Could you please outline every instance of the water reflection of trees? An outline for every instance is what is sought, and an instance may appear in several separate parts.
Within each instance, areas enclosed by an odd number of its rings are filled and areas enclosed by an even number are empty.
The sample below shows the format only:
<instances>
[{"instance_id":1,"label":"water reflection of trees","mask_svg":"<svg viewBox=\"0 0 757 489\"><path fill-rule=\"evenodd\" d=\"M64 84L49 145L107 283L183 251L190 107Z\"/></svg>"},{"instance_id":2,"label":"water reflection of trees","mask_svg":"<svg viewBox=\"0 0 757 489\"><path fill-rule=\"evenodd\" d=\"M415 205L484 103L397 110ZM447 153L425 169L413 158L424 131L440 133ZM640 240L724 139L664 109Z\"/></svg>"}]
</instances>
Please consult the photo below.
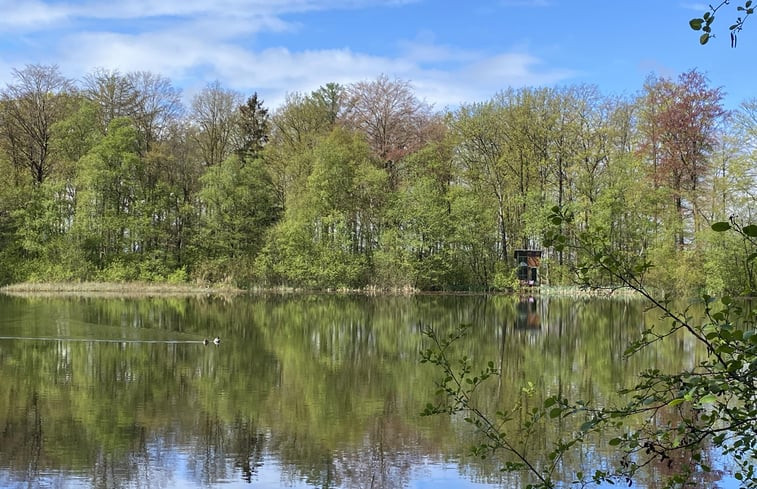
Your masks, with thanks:
<instances>
[{"instance_id":1,"label":"water reflection of trees","mask_svg":"<svg viewBox=\"0 0 757 489\"><path fill-rule=\"evenodd\" d=\"M556 393L611 403L613 390L627 382L629 373L652 364L673 366L682 359L677 351L650 351L623 364L622 351L644 322L639 303L619 301L521 300L515 297L419 297L271 296L225 300L216 298L135 300L107 299L0 299L2 314L27 328L29 336L51 336L50 323L58 336L166 339L197 339L219 335L224 339L220 348L198 344L166 344L5 341L0 349L0 479L38 480L51 472L85 478L95 487L171 485L177 476L201 483L231 480L254 482L262 466L275 458L285 479L317 487L406 487L420 461L462 457L470 478L500 482L496 464L468 459L465 451L471 440L465 424L441 419L421 419L416 415L433 396L435 372L419 366L417 353L423 346L422 327L451 331L460 324L476 325L457 349L478 361L496 360L504 374L481 400L485 408L495 410L531 381L539 394L525 404ZM558 433L553 426L529 442L531 451L542 451ZM581 460L567 460L565 467L592 459L589 453Z\"/></svg>"}]
</instances>

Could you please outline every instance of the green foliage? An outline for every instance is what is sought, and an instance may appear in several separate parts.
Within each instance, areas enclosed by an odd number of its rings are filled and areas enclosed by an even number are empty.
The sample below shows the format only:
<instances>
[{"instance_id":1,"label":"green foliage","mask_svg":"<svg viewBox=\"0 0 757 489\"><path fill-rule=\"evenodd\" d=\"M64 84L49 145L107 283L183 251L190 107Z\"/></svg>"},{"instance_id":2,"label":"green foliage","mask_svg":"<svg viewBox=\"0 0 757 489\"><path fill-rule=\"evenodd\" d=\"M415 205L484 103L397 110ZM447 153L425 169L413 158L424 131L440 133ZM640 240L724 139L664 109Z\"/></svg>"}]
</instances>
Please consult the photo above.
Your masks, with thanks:
<instances>
[{"instance_id":1,"label":"green foliage","mask_svg":"<svg viewBox=\"0 0 757 489\"><path fill-rule=\"evenodd\" d=\"M166 278L166 282L170 284L183 284L188 282L189 278L188 271L187 273L186 267L178 268L169 274Z\"/></svg>"},{"instance_id":2,"label":"green foliage","mask_svg":"<svg viewBox=\"0 0 757 489\"><path fill-rule=\"evenodd\" d=\"M497 243L498 239L495 233L497 218L495 209L480 199L480 195L468 189L454 188L450 190L450 218L455 224L453 228L452 241L456 250L456 257L460 267L460 279L462 283L467 283L478 288L486 289L490 287L496 264L499 258L497 251Z\"/></svg>"},{"instance_id":3,"label":"green foliage","mask_svg":"<svg viewBox=\"0 0 757 489\"><path fill-rule=\"evenodd\" d=\"M411 169L409 176L390 202L385 215L391 226L385 229L381 236L381 246L375 256L374 263L378 276L387 278L393 286L417 288L423 290L449 290L459 285L461 271L453 236L457 223L451 211L452 204L449 181L453 169L449 167L449 148L442 145L430 145L407 158L406 165Z\"/></svg>"},{"instance_id":4,"label":"green foliage","mask_svg":"<svg viewBox=\"0 0 757 489\"><path fill-rule=\"evenodd\" d=\"M140 192L143 188L140 184L144 170L143 163L138 154L138 135L136 129L128 119L112 119L106 135L80 160L77 180L76 219L71 232L80 239L90 261L99 269L104 270L114 261L119 260L128 250L138 247L144 231L149 225L150 216L146 215L140 207L144 201Z\"/></svg>"},{"instance_id":5,"label":"green foliage","mask_svg":"<svg viewBox=\"0 0 757 489\"><path fill-rule=\"evenodd\" d=\"M334 288L354 288L367 285L370 267L369 244L377 239L376 231L385 199L386 175L373 164L367 144L352 134L337 128L313 148L311 170L302 193L292 200L282 220L267 237L267 243L258 259L258 268L268 284Z\"/></svg>"},{"instance_id":6,"label":"green foliage","mask_svg":"<svg viewBox=\"0 0 757 489\"><path fill-rule=\"evenodd\" d=\"M139 276L138 270L133 267L133 265L120 259L114 259L104 268L96 273L96 280L108 282L121 282L134 281L138 280Z\"/></svg>"},{"instance_id":7,"label":"green foliage","mask_svg":"<svg viewBox=\"0 0 757 489\"><path fill-rule=\"evenodd\" d=\"M722 233L728 231L733 231L725 236L718 236L718 243L720 247L712 247L716 252L721 250L720 259L720 266L726 269L721 274L724 281L730 279L727 286L722 290L729 290L732 294L750 297L754 296L757 290L757 277L755 271L755 260L757 256L757 226L753 224L742 225L732 216L729 222L714 222L710 228L717 233Z\"/></svg>"},{"instance_id":8,"label":"green foliage","mask_svg":"<svg viewBox=\"0 0 757 489\"><path fill-rule=\"evenodd\" d=\"M374 275L375 273L374 284L391 289L412 289L416 287L415 281L417 260L405 244L400 230L395 229L388 229L381 233L381 247L373 253L373 257Z\"/></svg>"},{"instance_id":9,"label":"green foliage","mask_svg":"<svg viewBox=\"0 0 757 489\"><path fill-rule=\"evenodd\" d=\"M44 131L50 149L38 166L27 167L26 143L15 123L7 127L0 143L0 237L1 281L61 279L88 280L98 276L161 281L182 268L191 279L247 286L361 287L433 290L511 290L514 249L543 249L542 284L572 285L571 270L591 257L568 245L582 236L597 236L603 248L664 263L646 272L657 288L676 293L736 291L742 281L754 281L751 265L735 267L728 257L740 245L715 239L706 224L733 213L750 217L754 206L751 141L755 132L754 104L747 104L722 126L714 123L721 114L718 89L708 89L705 78L693 70L674 80L650 79L638 100L606 97L594 86L510 89L447 114L434 114L414 97L409 84L381 78L376 83L328 84L309 94L291 94L280 109L269 112L255 94L247 98L212 83L195 101L191 114L182 115L175 92L166 81L143 72L123 75L100 70L86 79L84 90L74 92L53 67L30 66L24 71L56 83L54 124ZM564 230L564 246L543 250L551 214L549 201L570 206L576 224ZM32 113L27 87L13 85L6 96L23 98L22 105L0 104L0 120L22 122ZM377 109L391 97L375 89L398 88L396 101L407 101L414 117L396 111L384 116ZM617 285L603 271L586 269L587 278L607 286ZM371 120L399 123L383 132L369 125ZM355 113L361 106L373 115Z\"/></svg>"},{"instance_id":10,"label":"green foliage","mask_svg":"<svg viewBox=\"0 0 757 489\"><path fill-rule=\"evenodd\" d=\"M198 262L195 273L202 281L219 282L229 282L239 285L250 285L254 280L253 261L263 246L264 233L278 218L278 210L275 204L275 195L269 178L259 159L246 160L233 155L218 166L210 168L201 179L202 188L199 193L200 204L203 210L193 246Z\"/></svg>"},{"instance_id":11,"label":"green foliage","mask_svg":"<svg viewBox=\"0 0 757 489\"><path fill-rule=\"evenodd\" d=\"M73 169L81 158L87 154L99 141L103 136L99 129L97 105L86 100L78 100L78 108L62 120L53 125L54 143L66 162L67 173Z\"/></svg>"},{"instance_id":12,"label":"green foliage","mask_svg":"<svg viewBox=\"0 0 757 489\"><path fill-rule=\"evenodd\" d=\"M495 269L495 274L493 278L492 286L497 290L502 291L511 291L516 290L521 286L517 276L517 269L512 267L508 267L500 263L498 263Z\"/></svg>"},{"instance_id":13,"label":"green foliage","mask_svg":"<svg viewBox=\"0 0 757 489\"><path fill-rule=\"evenodd\" d=\"M705 12L701 18L692 18L689 22L689 26L696 31L702 31L699 40L700 44L705 45L716 35L712 33L712 25L715 19L715 14L723 7L729 5L730 0L722 0L719 4L709 5L709 10ZM747 0L741 5L737 5L736 10L739 13L734 23L729 26L731 46L735 48L737 44L737 35L742 31L744 24L748 17L754 14L755 10L752 0Z\"/></svg>"}]
</instances>

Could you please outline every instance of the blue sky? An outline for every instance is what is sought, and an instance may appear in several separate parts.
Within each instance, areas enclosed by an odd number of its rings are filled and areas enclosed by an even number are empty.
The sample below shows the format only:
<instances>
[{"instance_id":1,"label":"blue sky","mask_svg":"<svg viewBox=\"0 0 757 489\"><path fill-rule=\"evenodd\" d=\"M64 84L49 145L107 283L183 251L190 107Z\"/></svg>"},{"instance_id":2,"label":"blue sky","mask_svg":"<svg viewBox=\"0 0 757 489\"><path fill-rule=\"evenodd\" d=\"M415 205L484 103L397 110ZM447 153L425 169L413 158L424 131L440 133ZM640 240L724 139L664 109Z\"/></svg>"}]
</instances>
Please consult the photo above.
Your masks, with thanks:
<instances>
[{"instance_id":1,"label":"blue sky","mask_svg":"<svg viewBox=\"0 0 757 489\"><path fill-rule=\"evenodd\" d=\"M697 34L688 27L688 20L706 11L706 2L667 0L386 0L97 0L80 1L44 0L0 0L0 86L10 81L12 70L30 63L57 64L66 75L77 79L96 68L149 71L167 76L190 97L212 80L248 95L257 90L268 107L277 108L288 92L308 92L330 81L345 83L374 79L381 74L410 81L419 97L439 108L483 100L508 87L596 84L605 94L634 95L650 73L671 77L695 67L707 75L712 85L724 87L726 108L735 108L741 101L757 96L757 65L751 61L757 46L757 23L747 24L736 49L730 49L727 27L735 18L735 1L714 25L720 37L700 47Z\"/></svg>"}]
</instances>

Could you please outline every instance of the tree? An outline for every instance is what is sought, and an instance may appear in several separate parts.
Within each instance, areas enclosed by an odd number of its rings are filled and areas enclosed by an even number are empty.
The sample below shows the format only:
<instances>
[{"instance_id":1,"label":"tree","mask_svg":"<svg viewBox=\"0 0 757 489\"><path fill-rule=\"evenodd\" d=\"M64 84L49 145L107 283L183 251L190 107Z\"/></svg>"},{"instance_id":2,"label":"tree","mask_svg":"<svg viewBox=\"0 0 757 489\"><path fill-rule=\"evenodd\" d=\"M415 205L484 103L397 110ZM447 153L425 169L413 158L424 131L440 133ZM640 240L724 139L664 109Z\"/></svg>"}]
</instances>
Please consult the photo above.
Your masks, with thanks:
<instances>
[{"instance_id":1,"label":"tree","mask_svg":"<svg viewBox=\"0 0 757 489\"><path fill-rule=\"evenodd\" d=\"M228 280L241 285L250 285L254 260L263 245L263 238L269 227L277 221L278 217L273 188L260 159L251 159L233 155L219 165L209 168L201 178L202 188L198 194L203 211L193 247L197 250L197 272L203 279L215 282Z\"/></svg>"},{"instance_id":2,"label":"tree","mask_svg":"<svg viewBox=\"0 0 757 489\"><path fill-rule=\"evenodd\" d=\"M559 199L569 190L566 180L569 136L556 130L561 111L555 103L557 96L554 91L547 89L511 89L498 94L488 102L464 106L459 109L452 121L452 130L459 142L455 157L463 168L462 179L475 189L481 199L486 199L496 211L497 220L496 227L497 244L496 253L504 263L519 246L528 247L535 236L528 236L525 231L525 221L528 214L541 206L537 203L547 197L547 184L556 176Z\"/></svg>"},{"instance_id":3,"label":"tree","mask_svg":"<svg viewBox=\"0 0 757 489\"><path fill-rule=\"evenodd\" d=\"M454 120L453 127L459 141L458 157L465 171L464 177L481 198L490 198L497 213L497 232L498 246L496 250L500 260L505 260L512 248L508 225L509 221L508 202L509 191L504 163L505 159L505 138L504 120L494 100L487 103L461 107Z\"/></svg>"},{"instance_id":4,"label":"tree","mask_svg":"<svg viewBox=\"0 0 757 489\"><path fill-rule=\"evenodd\" d=\"M320 87L311 93L310 97L313 103L324 116L324 120L328 125L332 126L336 124L338 120L342 117L345 106L345 102L346 95L344 87L334 82L330 82Z\"/></svg>"},{"instance_id":5,"label":"tree","mask_svg":"<svg viewBox=\"0 0 757 489\"><path fill-rule=\"evenodd\" d=\"M1 111L0 118L0 135L3 146L15 166L29 170L35 182L41 184L53 171L57 163L53 140L53 126L68 115L73 89L73 83L62 75L57 66L27 65L24 69L12 71L14 83L9 83L0 93Z\"/></svg>"},{"instance_id":6,"label":"tree","mask_svg":"<svg viewBox=\"0 0 757 489\"><path fill-rule=\"evenodd\" d=\"M393 224L382 231L380 248L374 255L374 262L379 281L377 285L385 284L399 288L408 287L423 290L447 290L456 286L461 278L454 259L452 206L450 188L454 173L451 144L430 144L408 157L408 177L390 200L386 214L387 220Z\"/></svg>"},{"instance_id":7,"label":"tree","mask_svg":"<svg viewBox=\"0 0 757 489\"><path fill-rule=\"evenodd\" d=\"M323 86L307 95L297 93L289 94L283 105L277 110L272 119L273 127L273 139L277 144L284 145L293 150L300 148L312 148L319 138L329 133L335 126L344 109L344 89L338 84L330 83Z\"/></svg>"},{"instance_id":8,"label":"tree","mask_svg":"<svg viewBox=\"0 0 757 489\"><path fill-rule=\"evenodd\" d=\"M181 91L173 86L170 80L160 75L144 71L128 73L127 78L138 95L137 107L133 115L134 122L140 134L141 153L145 153L152 149L154 143L170 136L171 127L178 123L179 119L184 113L184 107L181 100Z\"/></svg>"},{"instance_id":9,"label":"tree","mask_svg":"<svg viewBox=\"0 0 757 489\"><path fill-rule=\"evenodd\" d=\"M116 118L111 121L106 134L80 162L77 185L78 189L76 218L73 231L78 243L88 254L89 260L100 271L111 265L120 266L119 260L127 259L134 253L143 249L145 233L150 228L150 216L145 214L142 205L145 201L142 193L144 189L141 184L144 170L143 163L138 154L139 142L136 129L129 118ZM124 279L136 279L138 271L132 269L126 277L109 277Z\"/></svg>"},{"instance_id":10,"label":"tree","mask_svg":"<svg viewBox=\"0 0 757 489\"><path fill-rule=\"evenodd\" d=\"M17 211L23 208L28 199L27 194L27 185L20 185L20 179L11 163L4 158L0 158L0 261L2 265L0 273L0 283L5 284L23 280L27 268L23 266L28 262L18 230L22 223Z\"/></svg>"},{"instance_id":11,"label":"tree","mask_svg":"<svg viewBox=\"0 0 757 489\"><path fill-rule=\"evenodd\" d=\"M192 99L190 118L196 131L193 138L198 146L202 158L206 166L216 166L226 159L235 149L233 144L238 126L238 108L242 103L242 96L238 92L224 89L217 81L208 85Z\"/></svg>"},{"instance_id":12,"label":"tree","mask_svg":"<svg viewBox=\"0 0 757 489\"><path fill-rule=\"evenodd\" d=\"M255 158L260 152L268 141L271 132L268 110L263 106L263 102L258 97L256 92L247 101L247 102L239 107L239 113L238 118L239 132L236 152L243 158Z\"/></svg>"},{"instance_id":13,"label":"tree","mask_svg":"<svg viewBox=\"0 0 757 489\"><path fill-rule=\"evenodd\" d=\"M338 119L343 111L344 97L344 90L339 84L329 83L308 95L296 93L287 95L285 102L273 115L271 119L272 130L264 157L265 163L276 190L280 207L285 208L290 197L301 191L310 172L312 160L309 156L310 152L336 127Z\"/></svg>"},{"instance_id":14,"label":"tree","mask_svg":"<svg viewBox=\"0 0 757 489\"><path fill-rule=\"evenodd\" d=\"M369 279L370 261L380 234L382 213L386 204L387 180L385 172L377 166L368 146L359 135L337 127L307 154L309 172L302 187L290 198L282 220L274 227L258 262L258 267L269 283L299 286L336 288L343 287L353 288L366 285Z\"/></svg>"},{"instance_id":15,"label":"tree","mask_svg":"<svg viewBox=\"0 0 757 489\"><path fill-rule=\"evenodd\" d=\"M678 80L650 78L645 85L645 93L643 98L640 127L642 135L641 151L650 160L652 177L655 182L668 190L674 203L677 220L676 243L681 249L686 243L686 218L691 217L693 232L701 229L701 208L698 191L710 169L711 155L717 141L718 127L726 113L721 104L722 89L708 87L706 78L696 70L679 75Z\"/></svg>"},{"instance_id":16,"label":"tree","mask_svg":"<svg viewBox=\"0 0 757 489\"><path fill-rule=\"evenodd\" d=\"M396 188L400 181L399 166L401 159L418 149L429 140L433 119L430 106L417 99L413 93L409 82L400 80L390 80L385 74L374 81L353 83L346 88L347 105L343 117L344 122L347 127L364 135L375 155L382 161L389 176L391 187Z\"/></svg>"},{"instance_id":17,"label":"tree","mask_svg":"<svg viewBox=\"0 0 757 489\"><path fill-rule=\"evenodd\" d=\"M117 118L132 118L136 115L139 105L139 93L130 77L123 75L117 70L108 70L100 68L85 76L83 80L82 94L98 108L100 131L105 134L111 121Z\"/></svg>"},{"instance_id":18,"label":"tree","mask_svg":"<svg viewBox=\"0 0 757 489\"><path fill-rule=\"evenodd\" d=\"M149 213L152 217L153 251L163 256L162 261L171 269L184 267L191 268L193 258L189 252L191 243L195 241L195 235L198 231L201 205L198 194L202 187L201 177L206 169L192 139L194 133L186 120L180 119L167 126L159 141L153 144L149 152L143 156L145 164L145 188L147 192L147 205L151 206Z\"/></svg>"},{"instance_id":19,"label":"tree","mask_svg":"<svg viewBox=\"0 0 757 489\"><path fill-rule=\"evenodd\" d=\"M728 117L726 127L713 153L709 191L703 195L702 201L706 202L705 217L709 222L716 222L732 216L737 216L746 222L754 222L757 217L754 213L754 190L757 183L755 169L755 137L757 133L757 122L754 101L747 100ZM702 243L703 264L702 271L708 291L722 291L730 295L739 295L744 284L751 284L752 290L757 289L754 262L737 258L744 256L744 245L735 233L717 234L702 232L697 237Z\"/></svg>"}]
</instances>

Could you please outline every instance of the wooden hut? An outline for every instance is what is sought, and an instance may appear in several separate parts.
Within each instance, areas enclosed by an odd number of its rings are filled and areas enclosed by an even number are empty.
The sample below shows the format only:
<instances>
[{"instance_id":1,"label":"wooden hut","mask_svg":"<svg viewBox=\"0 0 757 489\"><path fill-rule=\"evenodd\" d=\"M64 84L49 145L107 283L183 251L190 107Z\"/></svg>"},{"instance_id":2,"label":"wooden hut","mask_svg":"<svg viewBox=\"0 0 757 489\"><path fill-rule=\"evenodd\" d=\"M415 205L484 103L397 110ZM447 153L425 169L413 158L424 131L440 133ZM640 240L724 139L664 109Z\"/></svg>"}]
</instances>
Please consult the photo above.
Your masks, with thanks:
<instances>
[{"instance_id":1,"label":"wooden hut","mask_svg":"<svg viewBox=\"0 0 757 489\"><path fill-rule=\"evenodd\" d=\"M516 261L518 278L522 285L536 286L540 285L539 268L542 254L542 250L529 250L522 249L518 250L515 250L514 256Z\"/></svg>"}]
</instances>

